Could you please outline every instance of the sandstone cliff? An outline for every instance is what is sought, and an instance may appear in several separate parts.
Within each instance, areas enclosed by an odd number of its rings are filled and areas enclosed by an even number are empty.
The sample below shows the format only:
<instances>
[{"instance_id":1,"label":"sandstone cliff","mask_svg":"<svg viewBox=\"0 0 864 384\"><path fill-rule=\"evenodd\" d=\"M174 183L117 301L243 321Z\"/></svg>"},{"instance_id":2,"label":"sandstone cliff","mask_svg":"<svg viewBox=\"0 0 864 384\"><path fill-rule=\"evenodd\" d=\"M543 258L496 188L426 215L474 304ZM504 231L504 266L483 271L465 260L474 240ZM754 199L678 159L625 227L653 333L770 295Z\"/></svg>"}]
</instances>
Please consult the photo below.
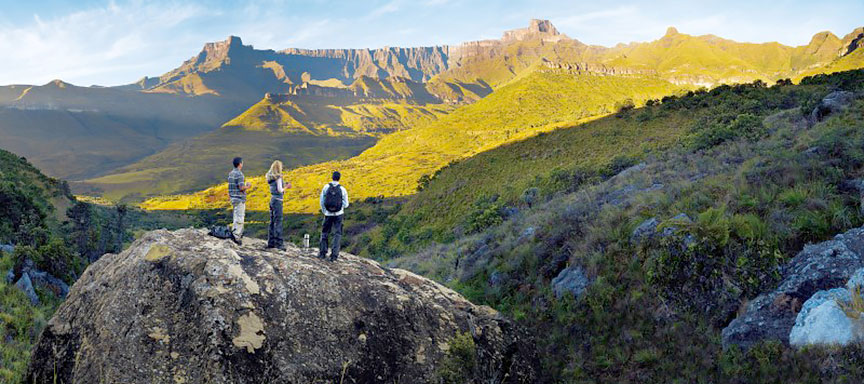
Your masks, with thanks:
<instances>
[{"instance_id":1,"label":"sandstone cliff","mask_svg":"<svg viewBox=\"0 0 864 384\"><path fill-rule=\"evenodd\" d=\"M266 251L262 240L249 239L242 247L207 236L203 230L188 229L170 232L164 230L147 233L123 253L106 255L88 268L40 336L28 372L28 382L185 383L300 383L321 382L368 383L419 383L436 381L442 365L461 367L448 352L455 337L466 332L474 343L468 360L477 362L469 372L469 381L525 383L537 381L537 359L530 342L515 325L490 308L472 304L453 291L408 271L383 268L373 261L344 254L336 264L319 260L311 253L291 246L287 252Z\"/></svg>"}]
</instances>

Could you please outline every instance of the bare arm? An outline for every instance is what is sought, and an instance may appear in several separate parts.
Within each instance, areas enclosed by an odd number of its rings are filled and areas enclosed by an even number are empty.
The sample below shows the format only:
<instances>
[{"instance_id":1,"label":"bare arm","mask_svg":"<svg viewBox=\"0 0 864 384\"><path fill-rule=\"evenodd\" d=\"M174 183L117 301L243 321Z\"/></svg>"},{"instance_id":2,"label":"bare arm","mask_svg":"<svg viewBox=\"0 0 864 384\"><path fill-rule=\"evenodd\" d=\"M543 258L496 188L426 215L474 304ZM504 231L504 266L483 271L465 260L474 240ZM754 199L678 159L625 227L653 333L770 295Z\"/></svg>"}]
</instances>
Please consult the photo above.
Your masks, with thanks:
<instances>
[{"instance_id":1,"label":"bare arm","mask_svg":"<svg viewBox=\"0 0 864 384\"><path fill-rule=\"evenodd\" d=\"M238 185L238 189L241 191L245 191L251 188L252 185L251 182L244 182L246 178L241 175L241 179L237 181Z\"/></svg>"}]
</instances>

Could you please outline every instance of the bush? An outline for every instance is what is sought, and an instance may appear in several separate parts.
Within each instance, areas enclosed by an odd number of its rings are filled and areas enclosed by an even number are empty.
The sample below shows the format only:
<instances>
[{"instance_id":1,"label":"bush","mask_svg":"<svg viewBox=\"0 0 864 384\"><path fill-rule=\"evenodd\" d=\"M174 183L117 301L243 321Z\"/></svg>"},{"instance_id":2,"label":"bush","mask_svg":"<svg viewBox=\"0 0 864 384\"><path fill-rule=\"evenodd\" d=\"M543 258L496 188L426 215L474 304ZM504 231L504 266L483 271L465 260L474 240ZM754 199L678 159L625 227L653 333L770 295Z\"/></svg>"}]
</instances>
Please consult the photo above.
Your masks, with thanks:
<instances>
[{"instance_id":1,"label":"bush","mask_svg":"<svg viewBox=\"0 0 864 384\"><path fill-rule=\"evenodd\" d=\"M466 228L468 233L476 233L497 225L503 222L504 217L503 212L503 208L498 202L498 195L490 197L482 197L475 202L472 210L469 214L466 223Z\"/></svg>"},{"instance_id":2,"label":"bush","mask_svg":"<svg viewBox=\"0 0 864 384\"><path fill-rule=\"evenodd\" d=\"M707 149L731 140L739 138L745 138L752 141L757 140L765 136L766 130L762 122L762 118L749 113L745 113L736 116L734 119L727 123L724 122L724 116L717 116L713 118L717 121L712 122L705 126L698 126L693 130L696 132L694 140L694 145L696 149Z\"/></svg>"},{"instance_id":3,"label":"bush","mask_svg":"<svg viewBox=\"0 0 864 384\"><path fill-rule=\"evenodd\" d=\"M474 377L477 366L476 353L477 355L476 346L470 332L464 332L456 335L449 343L449 348L446 356L436 372L443 383L450 384L463 384L472 382Z\"/></svg>"},{"instance_id":4,"label":"bush","mask_svg":"<svg viewBox=\"0 0 864 384\"><path fill-rule=\"evenodd\" d=\"M628 98L624 100L616 103L614 108L617 113L621 113L630 111L634 109L635 108L635 104L633 100L634 99Z\"/></svg>"},{"instance_id":5,"label":"bush","mask_svg":"<svg viewBox=\"0 0 864 384\"><path fill-rule=\"evenodd\" d=\"M520 201L529 207L531 207L537 200L540 191L536 187L532 187L525 190L520 197Z\"/></svg>"}]
</instances>

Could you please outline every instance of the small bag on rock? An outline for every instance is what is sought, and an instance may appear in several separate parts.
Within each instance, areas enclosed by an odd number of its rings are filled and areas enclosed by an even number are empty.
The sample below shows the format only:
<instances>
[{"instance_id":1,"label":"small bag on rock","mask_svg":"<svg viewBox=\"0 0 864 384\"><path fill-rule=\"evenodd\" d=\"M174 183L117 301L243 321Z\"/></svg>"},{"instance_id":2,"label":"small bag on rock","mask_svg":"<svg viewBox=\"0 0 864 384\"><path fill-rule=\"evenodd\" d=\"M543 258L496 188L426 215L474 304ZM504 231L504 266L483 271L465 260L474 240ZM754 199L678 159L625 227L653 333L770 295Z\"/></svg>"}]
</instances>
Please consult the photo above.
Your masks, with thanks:
<instances>
[{"instance_id":1,"label":"small bag on rock","mask_svg":"<svg viewBox=\"0 0 864 384\"><path fill-rule=\"evenodd\" d=\"M231 229L227 226L215 226L210 229L208 234L214 237L222 239L232 239L232 233Z\"/></svg>"}]
</instances>

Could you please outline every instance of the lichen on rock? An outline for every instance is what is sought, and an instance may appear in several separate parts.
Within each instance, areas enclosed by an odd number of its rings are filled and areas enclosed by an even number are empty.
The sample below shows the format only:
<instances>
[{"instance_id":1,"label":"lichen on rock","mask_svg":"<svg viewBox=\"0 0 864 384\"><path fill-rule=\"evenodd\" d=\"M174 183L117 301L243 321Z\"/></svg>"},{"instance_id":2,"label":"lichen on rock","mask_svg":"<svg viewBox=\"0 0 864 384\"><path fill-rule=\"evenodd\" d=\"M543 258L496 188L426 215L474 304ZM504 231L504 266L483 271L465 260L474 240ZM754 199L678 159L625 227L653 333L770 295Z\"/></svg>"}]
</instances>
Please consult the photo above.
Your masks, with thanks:
<instances>
[{"instance_id":1,"label":"lichen on rock","mask_svg":"<svg viewBox=\"0 0 864 384\"><path fill-rule=\"evenodd\" d=\"M529 383L538 381L538 360L530 336L490 307L476 306L451 289L409 271L385 269L373 261L345 254L335 263L318 260L313 253L290 245L287 251L266 250L262 240L247 239L242 246L208 236L204 230L186 229L171 232L163 230L146 233L121 254L107 254L87 268L39 337L28 371L27 382L62 382L185 383L358 382L436 382L436 368L447 356L447 347L456 335L470 334L477 348L475 378L493 378L500 383Z\"/></svg>"}]
</instances>

